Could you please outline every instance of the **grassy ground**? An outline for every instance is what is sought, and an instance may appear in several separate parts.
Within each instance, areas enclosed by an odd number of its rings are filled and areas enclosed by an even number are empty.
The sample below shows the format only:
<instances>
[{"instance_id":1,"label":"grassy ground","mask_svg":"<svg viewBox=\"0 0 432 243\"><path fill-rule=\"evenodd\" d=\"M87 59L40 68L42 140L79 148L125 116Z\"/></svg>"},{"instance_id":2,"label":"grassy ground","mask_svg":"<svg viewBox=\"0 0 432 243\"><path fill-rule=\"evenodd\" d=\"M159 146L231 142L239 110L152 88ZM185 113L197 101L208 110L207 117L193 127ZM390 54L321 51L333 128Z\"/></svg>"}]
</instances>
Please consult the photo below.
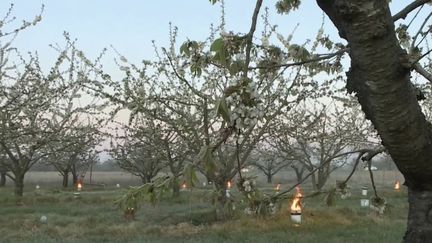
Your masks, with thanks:
<instances>
[{"instance_id":1,"label":"grassy ground","mask_svg":"<svg viewBox=\"0 0 432 243\"><path fill-rule=\"evenodd\" d=\"M337 199L336 206L329 208L325 205L322 195L306 199L302 225L298 226L291 223L288 208L289 202L283 202L280 212L271 217L261 218L238 215L235 219L225 222L215 221L215 215L209 200L209 190L197 189L180 193L181 197L177 199L168 198L155 206L145 205L139 210L136 221L126 223L121 212L114 207L113 201L122 191L113 186L99 187L85 187L79 199L75 198L72 190L60 190L54 187L44 186L37 193L33 185L27 187L24 199L24 206L16 206L13 194L13 187L0 188L0 242L196 242L337 242L400 242L405 231L407 208L406 191L395 192L386 184L380 185L380 191L390 204L390 212L383 216L378 216L367 209L360 207L360 184L354 184L352 190L353 196L347 200ZM47 224L42 224L39 220L42 215L48 216ZM305 194L309 194L306 187Z\"/></svg>"}]
</instances>

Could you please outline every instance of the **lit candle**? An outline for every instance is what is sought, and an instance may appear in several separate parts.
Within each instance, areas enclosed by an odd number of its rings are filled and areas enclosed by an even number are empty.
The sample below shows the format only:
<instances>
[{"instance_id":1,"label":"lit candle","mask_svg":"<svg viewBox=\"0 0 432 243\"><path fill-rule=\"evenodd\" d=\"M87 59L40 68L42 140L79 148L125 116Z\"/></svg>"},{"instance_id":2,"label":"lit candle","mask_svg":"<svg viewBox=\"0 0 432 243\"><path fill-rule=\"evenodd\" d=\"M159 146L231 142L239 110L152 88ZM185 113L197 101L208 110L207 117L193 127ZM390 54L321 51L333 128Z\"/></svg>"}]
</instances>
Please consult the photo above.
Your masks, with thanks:
<instances>
[{"instance_id":1,"label":"lit candle","mask_svg":"<svg viewBox=\"0 0 432 243\"><path fill-rule=\"evenodd\" d=\"M229 198L231 196L230 193L231 183L229 180L227 183L226 193L226 197Z\"/></svg>"},{"instance_id":2,"label":"lit candle","mask_svg":"<svg viewBox=\"0 0 432 243\"><path fill-rule=\"evenodd\" d=\"M302 194L299 187L296 187L296 193L292 202L291 207L291 221L298 225L299 224L301 223L302 204L301 201L303 195Z\"/></svg>"},{"instance_id":3,"label":"lit candle","mask_svg":"<svg viewBox=\"0 0 432 243\"><path fill-rule=\"evenodd\" d=\"M278 183L275 188L276 192L277 195L279 193L281 188L281 185L282 184Z\"/></svg>"},{"instance_id":4,"label":"lit candle","mask_svg":"<svg viewBox=\"0 0 432 243\"><path fill-rule=\"evenodd\" d=\"M82 184L83 183L79 182L77 184L77 190L80 191L82 190Z\"/></svg>"},{"instance_id":5,"label":"lit candle","mask_svg":"<svg viewBox=\"0 0 432 243\"><path fill-rule=\"evenodd\" d=\"M185 191L187 189L187 185L185 181L181 186L181 191Z\"/></svg>"},{"instance_id":6,"label":"lit candle","mask_svg":"<svg viewBox=\"0 0 432 243\"><path fill-rule=\"evenodd\" d=\"M398 191L400 190L400 182L398 181L396 181L394 187L395 190Z\"/></svg>"}]
</instances>

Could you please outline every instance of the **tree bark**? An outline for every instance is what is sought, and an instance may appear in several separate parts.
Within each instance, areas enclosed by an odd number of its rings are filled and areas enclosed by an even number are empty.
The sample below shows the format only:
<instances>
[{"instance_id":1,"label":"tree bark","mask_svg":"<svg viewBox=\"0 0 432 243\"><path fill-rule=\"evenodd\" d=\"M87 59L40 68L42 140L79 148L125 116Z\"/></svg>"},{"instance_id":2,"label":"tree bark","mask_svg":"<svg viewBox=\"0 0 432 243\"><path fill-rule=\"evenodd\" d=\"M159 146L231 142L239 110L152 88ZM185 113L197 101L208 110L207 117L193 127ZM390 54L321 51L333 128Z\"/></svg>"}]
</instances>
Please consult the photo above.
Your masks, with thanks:
<instances>
[{"instance_id":1,"label":"tree bark","mask_svg":"<svg viewBox=\"0 0 432 243\"><path fill-rule=\"evenodd\" d=\"M318 191L318 187L316 179L316 176L314 172L311 176L311 180L313 191Z\"/></svg>"},{"instance_id":2,"label":"tree bark","mask_svg":"<svg viewBox=\"0 0 432 243\"><path fill-rule=\"evenodd\" d=\"M173 181L172 189L173 191L173 197L178 197L180 194L180 184L178 180L178 178L175 178Z\"/></svg>"},{"instance_id":3,"label":"tree bark","mask_svg":"<svg viewBox=\"0 0 432 243\"><path fill-rule=\"evenodd\" d=\"M270 173L266 173L267 181L267 183L272 183L272 179L273 175Z\"/></svg>"},{"instance_id":4,"label":"tree bark","mask_svg":"<svg viewBox=\"0 0 432 243\"><path fill-rule=\"evenodd\" d=\"M413 86L410 81L410 74L412 66L406 52L402 50L396 36L394 24L387 1L377 0L358 0L354 1L334 0L317 0L318 4L330 18L339 31L340 36L348 41L350 49L351 66L347 76L347 88L349 92L355 92L358 99L367 118L371 120L381 138L384 145L399 169L404 176L406 185L410 192L410 205L408 225L408 230L405 237L405 242L425 242L421 239L431 242L432 234L430 211L426 212L426 200L419 195L430 195L432 188L432 131L430 123L426 121L425 117L420 108Z\"/></svg>"},{"instance_id":5,"label":"tree bark","mask_svg":"<svg viewBox=\"0 0 432 243\"><path fill-rule=\"evenodd\" d=\"M67 188L68 187L69 177L69 172L64 172L63 175L63 180L62 184L64 188Z\"/></svg>"},{"instance_id":6,"label":"tree bark","mask_svg":"<svg viewBox=\"0 0 432 243\"><path fill-rule=\"evenodd\" d=\"M6 182L6 172L0 172L0 187L1 187L5 186Z\"/></svg>"},{"instance_id":7,"label":"tree bark","mask_svg":"<svg viewBox=\"0 0 432 243\"><path fill-rule=\"evenodd\" d=\"M432 238L432 191L416 191L408 188L409 204L409 214L408 218L407 231L404 238L404 242L417 243L430 242Z\"/></svg>"},{"instance_id":8,"label":"tree bark","mask_svg":"<svg viewBox=\"0 0 432 243\"><path fill-rule=\"evenodd\" d=\"M15 181L14 179L15 187L15 196L21 198L23 196L24 184L24 174L15 174Z\"/></svg>"},{"instance_id":9,"label":"tree bark","mask_svg":"<svg viewBox=\"0 0 432 243\"><path fill-rule=\"evenodd\" d=\"M72 175L73 185L76 185L78 181L78 176L76 172L76 171L73 170L71 171Z\"/></svg>"},{"instance_id":10,"label":"tree bark","mask_svg":"<svg viewBox=\"0 0 432 243\"><path fill-rule=\"evenodd\" d=\"M305 171L305 167L303 167L300 169L294 166L291 167L294 169L296 175L297 181L298 182L302 181L304 172Z\"/></svg>"}]
</instances>

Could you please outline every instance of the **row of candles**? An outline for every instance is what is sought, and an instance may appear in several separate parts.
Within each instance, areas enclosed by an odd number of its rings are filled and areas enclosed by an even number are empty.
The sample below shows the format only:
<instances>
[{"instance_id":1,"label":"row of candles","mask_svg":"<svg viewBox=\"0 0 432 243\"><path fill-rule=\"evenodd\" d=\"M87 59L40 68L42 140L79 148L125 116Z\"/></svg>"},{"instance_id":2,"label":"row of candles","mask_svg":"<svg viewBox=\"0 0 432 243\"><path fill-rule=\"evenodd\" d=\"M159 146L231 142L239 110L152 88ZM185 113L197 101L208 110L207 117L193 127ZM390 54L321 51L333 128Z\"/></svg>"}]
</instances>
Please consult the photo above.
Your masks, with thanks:
<instances>
[{"instance_id":1,"label":"row of candles","mask_svg":"<svg viewBox=\"0 0 432 243\"><path fill-rule=\"evenodd\" d=\"M296 187L296 192L290 207L291 219L295 225L299 225L301 222L302 210L303 206L302 201L303 195L299 187ZM227 198L231 197L231 193L230 190L232 186L231 181L228 181L226 187L225 194ZM74 193L75 198L80 196L80 191L82 190L83 186L82 182L78 182L76 185L77 192ZM361 206L365 207L369 205L369 199L361 199ZM394 187L395 190L398 191L400 190L400 182L396 180ZM275 187L275 193L279 193L281 189L281 185L279 182ZM367 196L367 187L362 187L362 196ZM184 182L181 186L182 190L186 190L188 185ZM36 189L39 190L40 186L36 184ZM117 183L117 188L121 187Z\"/></svg>"}]
</instances>

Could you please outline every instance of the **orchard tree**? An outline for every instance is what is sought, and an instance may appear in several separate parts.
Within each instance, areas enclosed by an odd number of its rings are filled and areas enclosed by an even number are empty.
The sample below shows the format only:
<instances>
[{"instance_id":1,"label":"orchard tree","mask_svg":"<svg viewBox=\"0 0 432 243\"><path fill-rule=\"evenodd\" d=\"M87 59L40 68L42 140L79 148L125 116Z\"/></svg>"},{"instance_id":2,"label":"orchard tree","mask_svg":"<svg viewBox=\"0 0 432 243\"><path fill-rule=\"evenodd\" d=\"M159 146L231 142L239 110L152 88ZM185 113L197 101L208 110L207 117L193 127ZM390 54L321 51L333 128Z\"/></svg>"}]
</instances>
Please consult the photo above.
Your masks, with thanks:
<instances>
[{"instance_id":1,"label":"orchard tree","mask_svg":"<svg viewBox=\"0 0 432 243\"><path fill-rule=\"evenodd\" d=\"M287 167L292 165L293 161L291 160L286 160L286 158L279 156L278 152L271 148L265 148L264 146L269 143L264 139L263 146L259 146L255 151L251 157L251 162L249 163L259 170L265 175L267 179L267 183L272 183L273 176L283 169Z\"/></svg>"},{"instance_id":2,"label":"orchard tree","mask_svg":"<svg viewBox=\"0 0 432 243\"><path fill-rule=\"evenodd\" d=\"M124 126L123 134L115 136L115 141L113 140L110 153L114 160L120 168L136 176L140 177L143 184L150 183L165 166L164 159L161 153L161 148L165 145L161 143L161 129L160 125L153 121L153 120L137 118L131 126Z\"/></svg>"},{"instance_id":3,"label":"orchard tree","mask_svg":"<svg viewBox=\"0 0 432 243\"><path fill-rule=\"evenodd\" d=\"M77 105L83 93L82 84L87 82L90 69L86 69L78 59L74 58L80 54L75 48L75 41L71 41L66 34L66 46L58 49L59 53L58 58L47 74L41 68L37 54L30 54L26 57L22 56L16 49L11 46L15 37L24 29L39 22L41 18L39 14L32 23L26 21L18 28L8 31L4 29L12 23L14 18L10 16L11 8L1 25L2 33L0 38L5 40L0 47L0 103L1 107L0 120L0 145L1 153L7 156L7 160L2 160L0 164L10 172L9 177L15 182L15 195L19 198L23 195L24 181L24 176L32 166L40 161L50 153L48 149L52 143L58 143L62 140L57 135L69 128L70 121L77 116L95 108L92 104L82 106ZM59 149L64 149L70 146L66 141ZM16 58L16 62L10 62L11 58Z\"/></svg>"},{"instance_id":4,"label":"orchard tree","mask_svg":"<svg viewBox=\"0 0 432 243\"><path fill-rule=\"evenodd\" d=\"M432 199L432 127L426 119L420 107L417 93L411 81L411 74L414 70L432 82L430 68L423 68L421 59L430 53L430 48L424 45L424 40L430 36L430 27L426 24L430 16L423 20L420 29L414 30L414 39L409 39L411 44L407 48L402 45L395 27L395 22L401 22L413 11L421 8L430 1L426 0L414 0L398 13L391 13L389 1L373 0L346 1L338 0L317 0L319 7L328 15L339 32L340 37L345 39L349 45L349 54L351 61L350 69L347 73L347 92L355 93L367 118L372 122L381 138L384 145L399 169L404 176L409 196L409 210L407 231L404 238L404 242L425 242L430 241L432 234L432 208L430 203ZM404 24L404 29L408 28L410 24ZM415 19L417 14L408 20Z\"/></svg>"},{"instance_id":5,"label":"orchard tree","mask_svg":"<svg viewBox=\"0 0 432 243\"><path fill-rule=\"evenodd\" d=\"M358 153L359 149L371 148L375 146L368 141L371 132L370 126L362 117L358 109L349 106L349 98L345 98L345 105L339 104L335 101L329 102L335 104L325 106L318 102L306 102L302 105L299 105L297 110L293 110L288 120L286 116L280 120L279 126L275 127L275 131L272 135L271 144L279 150L285 157L296 161L301 164L310 172L315 171L311 176L311 180L314 190L319 191L323 188L329 178L331 173L338 168L345 165L350 154Z\"/></svg>"},{"instance_id":6,"label":"orchard tree","mask_svg":"<svg viewBox=\"0 0 432 243\"><path fill-rule=\"evenodd\" d=\"M326 80L326 84L319 86L318 81L312 78L324 70L333 73L340 69L340 55L345 51L336 46L327 44L323 31L319 30L315 41L298 44L292 42L292 37L285 38L277 32L277 27L269 23L267 12L263 15L264 31L256 44L254 37L262 1L257 1L250 29L246 34L236 34L232 32L226 32L224 24L212 29L210 36L206 41L188 40L181 45L178 53L176 46L176 28L171 29L170 36L171 44L169 48L155 49L159 60L155 62L143 61L143 67L138 67L119 54L119 66L126 74L121 83L112 81L110 75L100 75L113 91L111 93L94 86L94 90L131 111L132 115L141 114L166 123L181 137L187 138L189 151L199 155L191 162L192 167L202 172L213 184L217 193L216 202L223 206L229 201L226 197L225 190L227 182L238 176L238 185L242 186L247 179L242 176L241 171L254 148L262 139L272 125L276 117L293 108L298 102L306 97L318 97L328 93L330 84L341 77L337 75ZM334 53L323 55L318 54L318 47L326 48ZM136 191L132 191L127 198L132 198ZM306 61L310 58L319 62ZM183 173L188 178L191 173Z\"/></svg>"},{"instance_id":7,"label":"orchard tree","mask_svg":"<svg viewBox=\"0 0 432 243\"><path fill-rule=\"evenodd\" d=\"M68 187L69 181L69 175L72 173L73 184L75 184L79 178L79 171L83 170L85 171L91 165L88 163L95 163L93 155L97 146L102 142L102 135L98 128L102 124L101 120L91 124L89 120L85 123L79 121L77 116L76 119L71 122L69 129L63 131L57 135L56 143L52 143L48 149L47 157L43 160L47 163L55 167L63 178L63 182L62 183L63 187ZM69 144L67 148L62 148L65 143Z\"/></svg>"}]
</instances>

